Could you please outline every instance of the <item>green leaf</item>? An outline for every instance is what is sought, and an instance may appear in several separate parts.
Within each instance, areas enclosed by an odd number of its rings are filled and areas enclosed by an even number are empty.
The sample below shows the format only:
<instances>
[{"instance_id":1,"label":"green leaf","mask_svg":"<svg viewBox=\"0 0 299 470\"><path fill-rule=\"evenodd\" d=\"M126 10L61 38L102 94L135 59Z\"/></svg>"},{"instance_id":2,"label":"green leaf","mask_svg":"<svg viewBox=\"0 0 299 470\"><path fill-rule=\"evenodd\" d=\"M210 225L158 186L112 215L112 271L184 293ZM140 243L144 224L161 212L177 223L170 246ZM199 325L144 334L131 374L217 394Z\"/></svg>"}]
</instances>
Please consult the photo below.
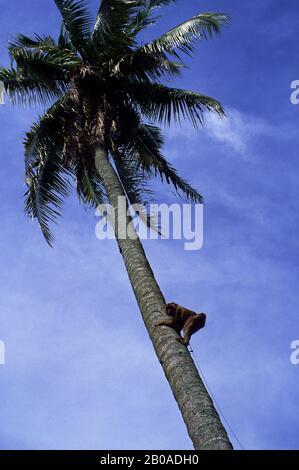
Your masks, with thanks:
<instances>
[{"instance_id":1,"label":"green leaf","mask_svg":"<svg viewBox=\"0 0 299 470\"><path fill-rule=\"evenodd\" d=\"M161 36L161 37L145 45L142 49L146 52L158 54L162 52L171 53L177 55L176 50L177 49L182 52L189 54L192 50L192 44L195 40L202 39L206 39L220 32L222 26L228 22L229 20L228 16L222 13L210 13L210 12L195 16L177 26Z\"/></svg>"},{"instance_id":2,"label":"green leaf","mask_svg":"<svg viewBox=\"0 0 299 470\"><path fill-rule=\"evenodd\" d=\"M44 149L60 148L62 148L64 144L65 124L69 113L69 109L67 103L67 98L63 97L55 102L39 119L38 121L33 124L29 132L26 133L26 137L24 141L25 151L25 169L26 173L36 160L39 162L39 158Z\"/></svg>"},{"instance_id":3,"label":"green leaf","mask_svg":"<svg viewBox=\"0 0 299 470\"><path fill-rule=\"evenodd\" d=\"M93 33L93 37L99 47L120 48L125 48L132 44L132 38L129 34L130 27L132 19L138 12L139 7L145 3L141 0L102 0L99 8Z\"/></svg>"},{"instance_id":4,"label":"green leaf","mask_svg":"<svg viewBox=\"0 0 299 470\"><path fill-rule=\"evenodd\" d=\"M28 216L32 218L37 218L43 234L48 244L52 246L54 238L51 232L50 225L55 222L57 217L61 215L61 210L63 203L63 199L68 196L71 187L68 179L69 175L61 164L61 155L54 151L50 154L44 154L41 159L39 166L27 175L26 181L28 189L25 195L25 211Z\"/></svg>"},{"instance_id":5,"label":"green leaf","mask_svg":"<svg viewBox=\"0 0 299 470\"><path fill-rule=\"evenodd\" d=\"M177 0L149 0L149 4L150 8L155 8L167 5L171 3L173 3Z\"/></svg>"},{"instance_id":6,"label":"green leaf","mask_svg":"<svg viewBox=\"0 0 299 470\"><path fill-rule=\"evenodd\" d=\"M81 62L78 56L67 50L56 49L52 48L47 51L37 50L39 49L16 48L18 49L11 49L11 56L16 64L18 72L27 77L42 81L42 82L47 84L58 80L67 82L68 80L66 74L81 65Z\"/></svg>"},{"instance_id":7,"label":"green leaf","mask_svg":"<svg viewBox=\"0 0 299 470\"><path fill-rule=\"evenodd\" d=\"M62 21L60 32L58 40L58 47L62 49L65 49L72 50L75 52L76 50L74 46L71 41L69 32L68 31L65 26L64 21Z\"/></svg>"},{"instance_id":8,"label":"green leaf","mask_svg":"<svg viewBox=\"0 0 299 470\"><path fill-rule=\"evenodd\" d=\"M162 134L159 128L148 124L141 124L138 129L135 142L135 147L140 159L140 163L144 169L148 171L155 176L159 175L163 183L164 179L168 184L172 184L178 194L182 194L188 200L195 203L202 203L203 199L199 192L192 187L186 180L180 177L175 169L162 155L161 151L164 141Z\"/></svg>"},{"instance_id":9,"label":"green leaf","mask_svg":"<svg viewBox=\"0 0 299 470\"><path fill-rule=\"evenodd\" d=\"M179 122L183 119L189 119L196 128L203 123L203 116L204 112L216 112L219 116L223 117L225 113L220 103L216 100L208 96L187 90L171 88L158 84L131 84L127 89L129 94L132 99L138 106L142 114L154 122L159 122L170 126L172 120Z\"/></svg>"},{"instance_id":10,"label":"green leaf","mask_svg":"<svg viewBox=\"0 0 299 470\"><path fill-rule=\"evenodd\" d=\"M136 214L146 226L159 233L160 233L160 230L157 219L154 214L150 210L150 204L155 202L152 191L149 188L147 180L149 179L147 173L141 168L140 163L133 159L129 149L122 149L122 151L113 154L113 157L117 172L125 193L130 205L134 206L135 212L137 208Z\"/></svg>"},{"instance_id":11,"label":"green leaf","mask_svg":"<svg viewBox=\"0 0 299 470\"><path fill-rule=\"evenodd\" d=\"M13 68L9 69L2 67L0 70L0 79L4 84L5 90L14 104L18 104L22 105L27 104L31 105L36 103L40 103L43 105L47 104L56 98L61 96L65 89L64 84L65 83L54 80L50 81L48 78L46 83L38 80L25 74L21 73Z\"/></svg>"},{"instance_id":12,"label":"green leaf","mask_svg":"<svg viewBox=\"0 0 299 470\"><path fill-rule=\"evenodd\" d=\"M105 203L106 199L107 199L105 190L102 182L99 177L97 173L91 171L91 170L85 163L82 159L79 159L77 164L76 171L77 191L79 198L86 206L90 207L95 208L100 205Z\"/></svg>"},{"instance_id":13,"label":"green leaf","mask_svg":"<svg viewBox=\"0 0 299 470\"><path fill-rule=\"evenodd\" d=\"M72 44L80 53L82 57L86 58L88 52L90 39L91 39L91 29L92 21L88 9L86 0L54 0L61 14L65 29L69 35L69 40Z\"/></svg>"},{"instance_id":14,"label":"green leaf","mask_svg":"<svg viewBox=\"0 0 299 470\"><path fill-rule=\"evenodd\" d=\"M122 58L121 61L116 64L113 71L116 77L123 77L130 80L134 80L138 82L146 82L153 81L180 75L183 67L181 63L170 60L166 56L151 54L147 54L141 51L137 51L136 53L130 54Z\"/></svg>"},{"instance_id":15,"label":"green leaf","mask_svg":"<svg viewBox=\"0 0 299 470\"><path fill-rule=\"evenodd\" d=\"M22 48L35 49L46 50L57 47L56 43L54 38L50 36L43 36L35 35L33 39L29 37L22 34L18 34L14 40L9 42L8 50L11 51L15 49L24 49Z\"/></svg>"}]
</instances>

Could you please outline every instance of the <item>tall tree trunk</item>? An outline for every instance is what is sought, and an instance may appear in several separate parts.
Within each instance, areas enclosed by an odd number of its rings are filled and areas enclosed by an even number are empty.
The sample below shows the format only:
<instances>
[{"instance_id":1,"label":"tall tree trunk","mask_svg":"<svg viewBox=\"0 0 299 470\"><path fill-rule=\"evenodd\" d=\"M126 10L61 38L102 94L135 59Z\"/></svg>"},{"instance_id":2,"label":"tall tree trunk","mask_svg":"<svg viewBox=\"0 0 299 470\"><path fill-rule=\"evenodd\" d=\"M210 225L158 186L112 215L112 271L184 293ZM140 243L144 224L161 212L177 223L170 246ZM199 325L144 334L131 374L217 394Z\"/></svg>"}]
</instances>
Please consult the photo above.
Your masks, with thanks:
<instances>
[{"instance_id":1,"label":"tall tree trunk","mask_svg":"<svg viewBox=\"0 0 299 470\"><path fill-rule=\"evenodd\" d=\"M174 330L168 327L155 327L158 321L165 318L165 300L152 271L139 238L133 240L129 238L122 239L119 233L118 220L124 217L127 226L131 221L130 217L118 211L118 197L125 196L123 188L115 171L108 159L107 152L103 146L98 145L96 151L96 166L97 170L106 190L109 201L115 212L115 233L118 245L123 258L128 275L147 330L174 396L177 402L195 449L206 450L232 450L232 446L211 399L200 377L196 367L186 347L177 341L178 335Z\"/></svg>"}]
</instances>

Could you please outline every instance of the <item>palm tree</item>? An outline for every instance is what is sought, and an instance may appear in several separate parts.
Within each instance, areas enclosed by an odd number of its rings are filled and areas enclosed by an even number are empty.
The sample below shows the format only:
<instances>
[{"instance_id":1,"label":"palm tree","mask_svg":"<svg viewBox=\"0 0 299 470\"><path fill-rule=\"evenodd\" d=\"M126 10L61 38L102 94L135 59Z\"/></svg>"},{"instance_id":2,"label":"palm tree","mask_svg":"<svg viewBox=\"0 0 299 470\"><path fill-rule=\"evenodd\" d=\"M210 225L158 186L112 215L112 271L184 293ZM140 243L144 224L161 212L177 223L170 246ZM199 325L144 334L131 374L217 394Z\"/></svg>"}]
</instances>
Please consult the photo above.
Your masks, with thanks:
<instances>
[{"instance_id":1,"label":"palm tree","mask_svg":"<svg viewBox=\"0 0 299 470\"><path fill-rule=\"evenodd\" d=\"M157 124L170 125L172 121L187 118L196 126L202 124L204 111L215 112L220 116L225 115L219 101L202 94L166 86L162 80L180 75L184 65L182 56L191 54L196 40L214 36L229 19L224 14L214 13L199 14L175 27L158 38L146 44L137 41L138 34L158 19L154 15L157 8L175 0L102 0L95 23L90 16L85 0L54 0L62 17L62 26L58 41L47 35L30 37L19 35L9 45L11 68L0 68L0 77L13 103L40 104L48 108L25 136L25 175L28 189L25 198L25 211L32 218L36 218L48 243L53 243L50 225L60 213L63 200L74 186L85 206L94 207L108 201L116 213L115 234L141 314L157 355L181 412L195 449L232 449L231 443L187 349L177 341L178 335L172 328L156 327L157 322L164 318L165 300L157 283L138 237L122 239L118 232L118 221L122 216L117 206L119 197L125 197L128 205L147 202L151 193L147 184L151 178L156 176L174 187L176 191L193 203L202 202L202 196L184 180L162 154L163 136ZM130 216L125 214L125 222L130 223Z\"/></svg>"}]
</instances>

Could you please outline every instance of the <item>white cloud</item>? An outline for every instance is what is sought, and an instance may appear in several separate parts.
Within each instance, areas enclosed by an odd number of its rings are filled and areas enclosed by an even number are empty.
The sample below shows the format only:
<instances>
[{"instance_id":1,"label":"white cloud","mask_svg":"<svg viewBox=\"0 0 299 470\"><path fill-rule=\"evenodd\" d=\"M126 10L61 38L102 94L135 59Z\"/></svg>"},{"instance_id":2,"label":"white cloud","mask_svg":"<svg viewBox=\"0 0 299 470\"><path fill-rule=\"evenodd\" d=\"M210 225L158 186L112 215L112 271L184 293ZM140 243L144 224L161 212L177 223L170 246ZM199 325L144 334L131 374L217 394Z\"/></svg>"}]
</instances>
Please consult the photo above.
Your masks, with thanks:
<instances>
[{"instance_id":1,"label":"white cloud","mask_svg":"<svg viewBox=\"0 0 299 470\"><path fill-rule=\"evenodd\" d=\"M296 129L289 126L290 125L279 126L271 124L261 117L241 112L234 108L228 107L226 109L227 118L220 118L216 113L206 113L203 127L200 131L201 134L216 142L225 144L241 156L245 157L249 154L256 143L261 137L272 137L278 139L288 139L296 135ZM190 140L194 140L198 138L198 132L188 123L183 123L182 125L172 126L172 128L167 130L167 135L171 141L179 137ZM174 157L176 157L176 153L174 148Z\"/></svg>"},{"instance_id":2,"label":"white cloud","mask_svg":"<svg viewBox=\"0 0 299 470\"><path fill-rule=\"evenodd\" d=\"M281 136L281 129L256 116L244 114L233 108L228 108L227 113L227 118L221 119L215 114L211 113L206 115L205 123L206 121L205 129L209 136L214 139L228 145L239 154L244 155L249 151L251 145L261 136Z\"/></svg>"}]
</instances>

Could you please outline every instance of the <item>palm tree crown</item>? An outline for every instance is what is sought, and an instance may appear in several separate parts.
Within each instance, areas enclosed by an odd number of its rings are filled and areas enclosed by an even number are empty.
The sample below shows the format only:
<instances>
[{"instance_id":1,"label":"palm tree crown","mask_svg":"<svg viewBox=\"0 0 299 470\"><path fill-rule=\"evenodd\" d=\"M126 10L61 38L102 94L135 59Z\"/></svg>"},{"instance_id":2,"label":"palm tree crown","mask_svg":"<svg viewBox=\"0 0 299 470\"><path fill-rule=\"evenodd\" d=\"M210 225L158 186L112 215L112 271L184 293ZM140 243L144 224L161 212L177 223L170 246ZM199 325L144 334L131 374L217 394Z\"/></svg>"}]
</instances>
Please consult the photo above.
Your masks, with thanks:
<instances>
[{"instance_id":1,"label":"palm tree crown","mask_svg":"<svg viewBox=\"0 0 299 470\"><path fill-rule=\"evenodd\" d=\"M102 0L95 22L91 19L85 0L54 0L62 16L62 28L57 42L53 37L35 35L32 39L20 34L8 45L12 64L10 68L0 68L0 78L13 102L31 104L39 102L48 108L25 136L25 167L27 190L25 198L25 209L28 215L38 220L46 240L51 244L53 240L49 225L60 212L64 196L68 195L74 184L80 199L87 205L96 206L106 200L105 190L96 170L94 155L96 146L99 142L104 145L116 169L130 204L147 202L150 194L146 182L155 175L173 186L191 202L202 202L202 196L184 180L162 154L163 136L157 125L187 118L196 126L202 123L203 111L214 111L223 117L224 111L219 102L212 98L198 93L164 86L163 80L180 74L184 65L182 56L191 54L196 40L211 37L220 31L222 25L228 21L227 15L217 13L208 13L197 15L167 32L157 39L145 44L138 42L138 34L158 19L154 15L157 7L168 4L175 0Z\"/></svg>"}]
</instances>

